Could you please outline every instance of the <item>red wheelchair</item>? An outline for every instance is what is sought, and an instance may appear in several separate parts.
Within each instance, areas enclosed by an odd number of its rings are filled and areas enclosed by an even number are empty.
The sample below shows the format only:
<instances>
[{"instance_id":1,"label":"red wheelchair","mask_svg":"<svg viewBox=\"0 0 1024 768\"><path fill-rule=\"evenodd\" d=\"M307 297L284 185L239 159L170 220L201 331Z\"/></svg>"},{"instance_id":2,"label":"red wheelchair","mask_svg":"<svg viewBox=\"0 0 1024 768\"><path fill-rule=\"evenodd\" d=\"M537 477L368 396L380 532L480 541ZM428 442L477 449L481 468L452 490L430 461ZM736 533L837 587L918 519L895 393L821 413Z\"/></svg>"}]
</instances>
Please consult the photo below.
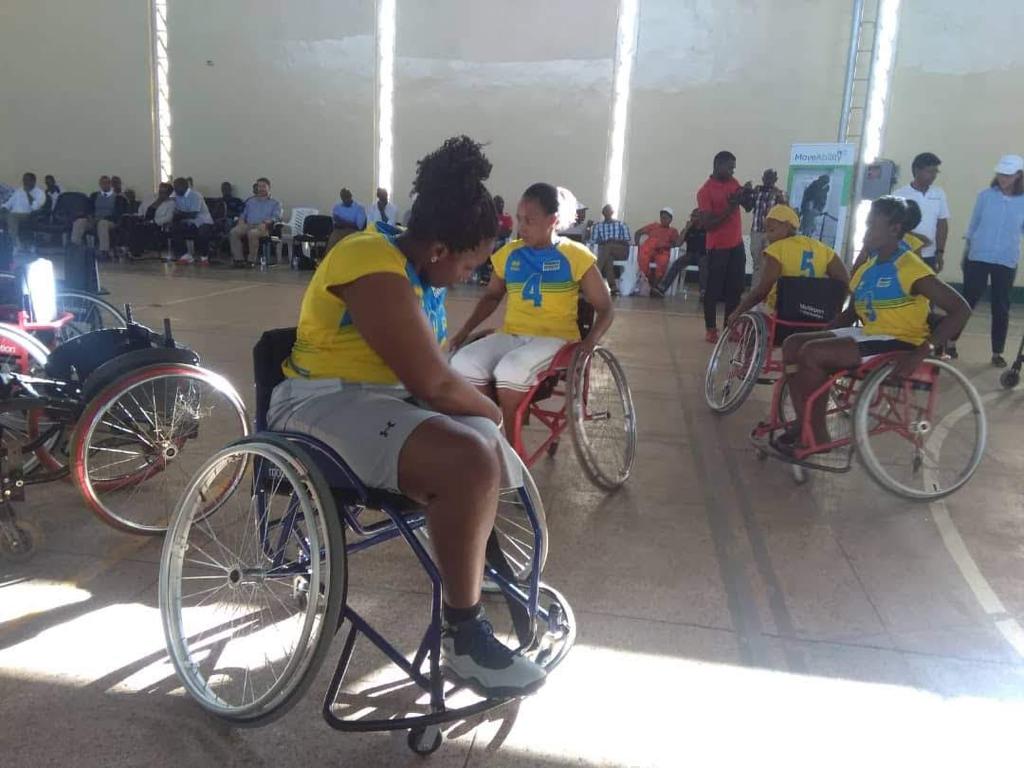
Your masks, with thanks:
<instances>
[{"instance_id":1,"label":"red wheelchair","mask_svg":"<svg viewBox=\"0 0 1024 768\"><path fill-rule=\"evenodd\" d=\"M806 468L839 473L849 471L855 453L872 479L887 490L909 500L928 501L948 496L969 481L980 463L987 439L987 423L980 395L964 374L940 359L927 359L908 377L898 378L891 375L902 353L896 352L868 357L858 368L837 373L810 395L803 413L795 413L790 400L787 377L780 377L775 383L769 419L757 425L750 436L761 459L771 456L791 464L796 482L806 481ZM828 443L816 439L811 419L814 407L824 398ZM779 450L780 437L798 435L798 445L806 446L789 451Z\"/></svg>"},{"instance_id":2,"label":"red wheelchair","mask_svg":"<svg viewBox=\"0 0 1024 768\"><path fill-rule=\"evenodd\" d=\"M540 373L515 414L513 447L527 466L532 468L542 455L555 456L564 433L568 430L574 451L588 478L596 485L607 490L616 490L628 480L635 457L637 435L636 418L632 395L622 366L609 349L599 345L587 356L578 355L578 343L570 342L562 347L545 370ZM581 338L585 337L593 323L593 309L581 299L578 306L578 322Z\"/></svg>"},{"instance_id":3,"label":"red wheelchair","mask_svg":"<svg viewBox=\"0 0 1024 768\"><path fill-rule=\"evenodd\" d=\"M771 384L782 374L783 368L781 357L776 351L787 337L795 333L822 330L838 315L848 291L843 283L829 278L783 277L776 282L776 313L768 314L755 310L745 313L721 335L708 362L705 379L705 399L712 411L725 415L738 409L758 383Z\"/></svg>"}]
</instances>

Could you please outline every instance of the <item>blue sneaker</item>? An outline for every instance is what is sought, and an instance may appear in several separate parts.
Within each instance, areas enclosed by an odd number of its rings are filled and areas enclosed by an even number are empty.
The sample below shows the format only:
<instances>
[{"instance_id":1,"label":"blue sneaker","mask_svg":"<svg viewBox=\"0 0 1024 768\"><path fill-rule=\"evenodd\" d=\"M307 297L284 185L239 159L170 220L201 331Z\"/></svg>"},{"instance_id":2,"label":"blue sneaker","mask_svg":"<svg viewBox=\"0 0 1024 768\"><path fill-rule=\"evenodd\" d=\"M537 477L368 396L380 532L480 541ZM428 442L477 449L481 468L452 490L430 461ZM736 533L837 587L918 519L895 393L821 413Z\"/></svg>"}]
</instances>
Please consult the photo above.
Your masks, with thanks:
<instances>
[{"instance_id":1,"label":"blue sneaker","mask_svg":"<svg viewBox=\"0 0 1024 768\"><path fill-rule=\"evenodd\" d=\"M443 667L450 676L467 685L481 695L491 698L503 698L524 696L533 693L542 686L546 679L546 672L542 667L520 654L514 652L495 638L492 626L480 610L476 617L454 624L446 624L443 630L441 645Z\"/></svg>"}]
</instances>

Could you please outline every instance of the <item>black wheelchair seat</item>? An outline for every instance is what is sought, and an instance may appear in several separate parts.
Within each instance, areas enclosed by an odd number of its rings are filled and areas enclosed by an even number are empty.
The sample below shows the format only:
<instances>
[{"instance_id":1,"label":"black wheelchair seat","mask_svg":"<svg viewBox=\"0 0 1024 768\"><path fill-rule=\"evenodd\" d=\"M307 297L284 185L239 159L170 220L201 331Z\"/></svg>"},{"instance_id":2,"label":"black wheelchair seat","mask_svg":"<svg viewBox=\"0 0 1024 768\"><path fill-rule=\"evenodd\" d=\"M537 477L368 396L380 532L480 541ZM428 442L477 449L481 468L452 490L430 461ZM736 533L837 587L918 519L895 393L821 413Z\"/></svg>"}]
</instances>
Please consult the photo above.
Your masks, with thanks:
<instances>
[{"instance_id":1,"label":"black wheelchair seat","mask_svg":"<svg viewBox=\"0 0 1024 768\"><path fill-rule=\"evenodd\" d=\"M813 323L826 324L834 320L841 310L848 293L847 286L837 280L830 278L792 277L782 277L777 282L776 315L779 321L794 323ZM805 332L810 329L789 327L780 324L776 328L774 343L778 346L791 334Z\"/></svg>"},{"instance_id":2,"label":"black wheelchair seat","mask_svg":"<svg viewBox=\"0 0 1024 768\"><path fill-rule=\"evenodd\" d=\"M266 330L253 349L253 359L256 403L255 420L255 427L257 431L267 430L267 414L273 389L286 378L281 367L283 362L290 356L292 348L296 340L296 327Z\"/></svg>"}]
</instances>

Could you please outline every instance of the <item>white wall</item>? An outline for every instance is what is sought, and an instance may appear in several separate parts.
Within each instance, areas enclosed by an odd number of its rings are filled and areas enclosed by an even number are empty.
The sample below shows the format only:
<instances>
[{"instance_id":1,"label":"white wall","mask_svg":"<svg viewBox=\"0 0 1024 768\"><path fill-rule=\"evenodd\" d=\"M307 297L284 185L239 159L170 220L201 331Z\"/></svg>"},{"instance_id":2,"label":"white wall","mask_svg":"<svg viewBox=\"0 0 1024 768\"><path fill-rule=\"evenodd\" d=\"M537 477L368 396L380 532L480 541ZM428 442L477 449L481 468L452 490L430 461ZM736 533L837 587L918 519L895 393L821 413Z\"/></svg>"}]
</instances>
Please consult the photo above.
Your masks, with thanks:
<instances>
[{"instance_id":1,"label":"white wall","mask_svg":"<svg viewBox=\"0 0 1024 768\"><path fill-rule=\"evenodd\" d=\"M64 189L92 191L100 174L120 174L129 188L144 189L153 187L152 136L149 54L149 4L141 0L3 0L0 4L0 180L17 187L22 173L30 169L38 175L40 186L44 175L53 172Z\"/></svg>"},{"instance_id":2,"label":"white wall","mask_svg":"<svg viewBox=\"0 0 1024 768\"><path fill-rule=\"evenodd\" d=\"M610 117L612 80L618 0L524 0L496 2L473 0L398 0L395 118L395 198L400 208L407 205L416 161L451 135L463 133L489 145L486 151L495 168L488 188L506 198L512 211L521 191L538 180L568 187L596 213L601 207Z\"/></svg>"},{"instance_id":3,"label":"white wall","mask_svg":"<svg viewBox=\"0 0 1024 768\"><path fill-rule=\"evenodd\" d=\"M961 279L959 266L963 233L970 217L976 194L990 183L996 161L1004 153L1024 154L1024 46L1020 37L1024 31L1024 3L1019 0L987 0L972 4L942 0L903 0L890 110L882 154L901 165L901 182L911 179L911 158L923 151L935 152L943 161L938 184L946 190L952 212L944 276L957 281ZM1018 273L1018 285L1024 285L1024 270Z\"/></svg>"},{"instance_id":4,"label":"white wall","mask_svg":"<svg viewBox=\"0 0 1024 768\"><path fill-rule=\"evenodd\" d=\"M737 157L737 179L759 181L764 168L774 167L784 181L791 143L836 140L850 28L851 2L839 0L640 0L639 38L631 97L627 157L626 214L634 226L656 219L658 210L665 205L675 208L678 220L696 206L696 191L711 172L712 159L717 150L731 150Z\"/></svg>"},{"instance_id":5,"label":"white wall","mask_svg":"<svg viewBox=\"0 0 1024 768\"><path fill-rule=\"evenodd\" d=\"M202 193L216 193L222 180L232 180L240 197L248 196L252 182L261 175L271 178L274 195L288 206L309 205L325 210L335 203L342 185L363 191L372 187L373 149L373 107L375 95L374 0L211 0L168 0L168 24L174 175L193 176Z\"/></svg>"}]
</instances>

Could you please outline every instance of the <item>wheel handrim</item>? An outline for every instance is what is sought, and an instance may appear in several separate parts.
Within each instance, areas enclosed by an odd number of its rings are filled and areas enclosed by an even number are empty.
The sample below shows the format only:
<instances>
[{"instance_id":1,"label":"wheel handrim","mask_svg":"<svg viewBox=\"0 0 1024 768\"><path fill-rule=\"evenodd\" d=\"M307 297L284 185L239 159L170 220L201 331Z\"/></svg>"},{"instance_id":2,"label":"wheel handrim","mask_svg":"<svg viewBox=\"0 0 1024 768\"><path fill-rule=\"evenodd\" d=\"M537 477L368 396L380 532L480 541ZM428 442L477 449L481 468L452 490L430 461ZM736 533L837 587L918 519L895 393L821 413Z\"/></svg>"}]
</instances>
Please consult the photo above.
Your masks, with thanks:
<instances>
[{"instance_id":1,"label":"wheel handrim","mask_svg":"<svg viewBox=\"0 0 1024 768\"><path fill-rule=\"evenodd\" d=\"M301 682L323 632L330 630L325 620L331 596L326 591L331 582L329 542L318 498L287 454L271 445L227 447L209 460L190 485L179 506L162 558L160 593L162 617L173 664L190 694L211 712L241 719L271 711ZM235 491L209 515L206 498L214 487L230 487ZM240 468L248 482L237 483L234 479ZM296 588L297 578L307 586L300 595Z\"/></svg>"},{"instance_id":2,"label":"wheel handrim","mask_svg":"<svg viewBox=\"0 0 1024 768\"><path fill-rule=\"evenodd\" d=\"M895 364L885 366L870 377L859 396L855 417L855 429L858 451L867 471L885 488L903 497L920 500L940 498L954 492L971 478L981 461L987 436L987 425L981 400L976 390L961 372L943 361L927 360L921 365L928 374L913 384L885 382Z\"/></svg>"}]
</instances>

